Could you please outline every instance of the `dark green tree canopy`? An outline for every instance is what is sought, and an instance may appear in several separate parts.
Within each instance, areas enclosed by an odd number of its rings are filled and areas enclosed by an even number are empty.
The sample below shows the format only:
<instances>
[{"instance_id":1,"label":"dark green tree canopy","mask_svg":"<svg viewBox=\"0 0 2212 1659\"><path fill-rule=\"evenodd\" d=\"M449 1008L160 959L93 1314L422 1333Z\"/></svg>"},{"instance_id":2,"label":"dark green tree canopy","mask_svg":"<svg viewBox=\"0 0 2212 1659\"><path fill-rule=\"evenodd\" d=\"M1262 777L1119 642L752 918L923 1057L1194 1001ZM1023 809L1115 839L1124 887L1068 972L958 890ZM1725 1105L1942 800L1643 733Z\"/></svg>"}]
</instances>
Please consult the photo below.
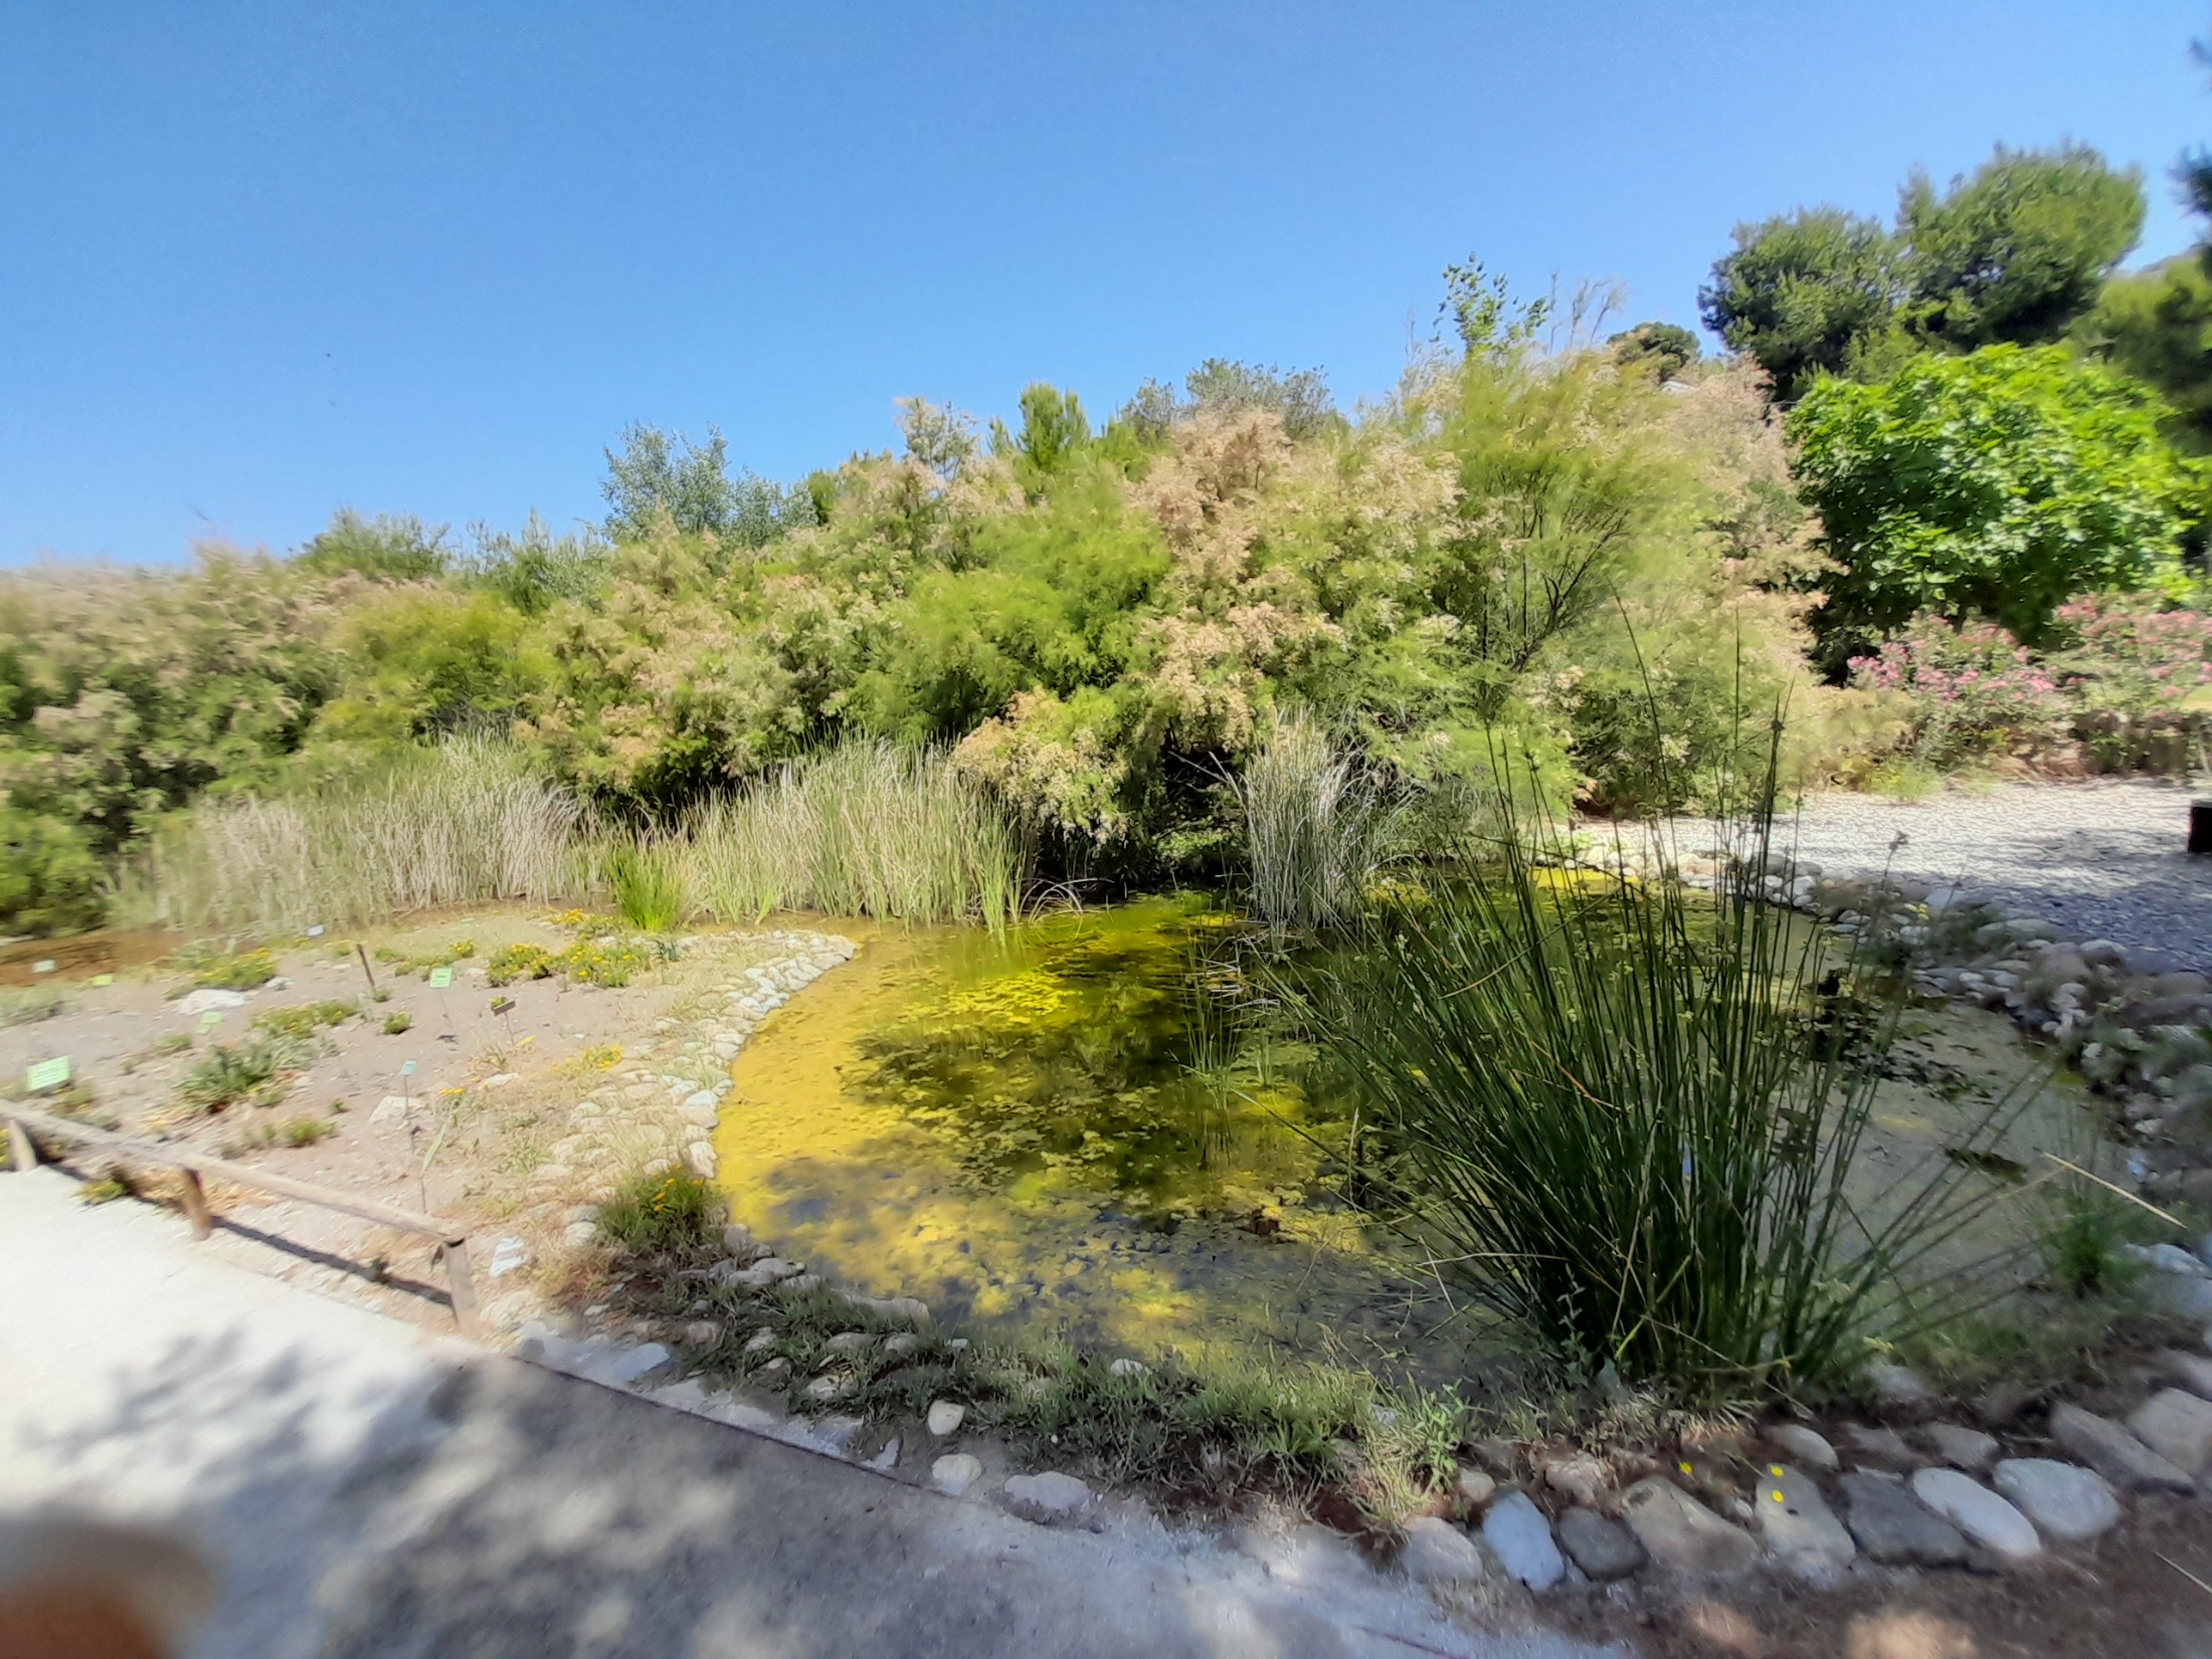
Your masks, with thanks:
<instances>
[{"instance_id":1,"label":"dark green tree canopy","mask_svg":"<svg viewBox=\"0 0 2212 1659\"><path fill-rule=\"evenodd\" d=\"M1735 228L1734 250L1715 264L1711 282L1699 291L1704 322L1732 349L1752 356L1769 375L1777 398L1789 402L1802 395L1817 374L1843 373L1865 343L1887 330L1899 295L1893 240L1878 221L1823 205Z\"/></svg>"},{"instance_id":2,"label":"dark green tree canopy","mask_svg":"<svg viewBox=\"0 0 2212 1659\"><path fill-rule=\"evenodd\" d=\"M1917 173L1901 191L1897 230L1909 295L1904 319L1916 335L1961 351L1996 343L2041 343L2056 338L2094 302L2104 280L2141 236L2145 206L2140 172L2113 170L2094 148L2071 143L2047 151L1999 149L1971 176L1957 178L1940 197L1924 173Z\"/></svg>"},{"instance_id":3,"label":"dark green tree canopy","mask_svg":"<svg viewBox=\"0 0 2212 1659\"><path fill-rule=\"evenodd\" d=\"M1650 368L1660 381L1675 378L1684 368L1698 361L1701 352L1696 335L1680 325L1650 320L1608 337L1616 360L1625 366L1640 365Z\"/></svg>"}]
</instances>

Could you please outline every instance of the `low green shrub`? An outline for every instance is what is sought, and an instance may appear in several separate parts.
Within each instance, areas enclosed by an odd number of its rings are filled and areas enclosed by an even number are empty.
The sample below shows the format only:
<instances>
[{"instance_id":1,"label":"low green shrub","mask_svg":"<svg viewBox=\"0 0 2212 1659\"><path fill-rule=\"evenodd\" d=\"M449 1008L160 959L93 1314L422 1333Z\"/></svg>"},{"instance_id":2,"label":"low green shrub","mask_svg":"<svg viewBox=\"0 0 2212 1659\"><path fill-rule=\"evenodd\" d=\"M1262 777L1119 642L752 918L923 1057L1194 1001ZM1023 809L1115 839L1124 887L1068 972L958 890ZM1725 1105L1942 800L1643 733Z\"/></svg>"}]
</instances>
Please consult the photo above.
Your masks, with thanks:
<instances>
[{"instance_id":1,"label":"low green shrub","mask_svg":"<svg viewBox=\"0 0 2212 1659\"><path fill-rule=\"evenodd\" d=\"M399 1010L387 1015L382 1023L382 1030L385 1035L394 1036L403 1034L411 1027L413 1022L411 1012L405 1010Z\"/></svg>"},{"instance_id":2,"label":"low green shrub","mask_svg":"<svg viewBox=\"0 0 2212 1659\"><path fill-rule=\"evenodd\" d=\"M0 989L0 1027L32 1024L57 1015L66 1006L67 998L57 987L36 986L17 989Z\"/></svg>"},{"instance_id":3,"label":"low green shrub","mask_svg":"<svg viewBox=\"0 0 2212 1659\"><path fill-rule=\"evenodd\" d=\"M487 977L493 986L504 986L520 980L566 976L574 981L619 989L665 956L665 952L636 940L579 939L556 951L527 942L504 946L487 960Z\"/></svg>"},{"instance_id":4,"label":"low green shrub","mask_svg":"<svg viewBox=\"0 0 2212 1659\"><path fill-rule=\"evenodd\" d=\"M248 990L257 988L276 975L277 965L274 953L265 949L258 949L221 955L199 968L191 981L194 988Z\"/></svg>"},{"instance_id":5,"label":"low green shrub","mask_svg":"<svg viewBox=\"0 0 2212 1659\"><path fill-rule=\"evenodd\" d=\"M179 1097L188 1108L201 1113L217 1112L242 1101L267 1105L281 1096L280 1075L297 1058L297 1045L290 1040L268 1033L236 1045L219 1044L191 1067L179 1085Z\"/></svg>"},{"instance_id":6,"label":"low green shrub","mask_svg":"<svg viewBox=\"0 0 2212 1659\"><path fill-rule=\"evenodd\" d=\"M357 1003L331 1000L263 1011L253 1018L252 1026L290 1037L306 1039L325 1028L339 1025L359 1012Z\"/></svg>"}]
</instances>

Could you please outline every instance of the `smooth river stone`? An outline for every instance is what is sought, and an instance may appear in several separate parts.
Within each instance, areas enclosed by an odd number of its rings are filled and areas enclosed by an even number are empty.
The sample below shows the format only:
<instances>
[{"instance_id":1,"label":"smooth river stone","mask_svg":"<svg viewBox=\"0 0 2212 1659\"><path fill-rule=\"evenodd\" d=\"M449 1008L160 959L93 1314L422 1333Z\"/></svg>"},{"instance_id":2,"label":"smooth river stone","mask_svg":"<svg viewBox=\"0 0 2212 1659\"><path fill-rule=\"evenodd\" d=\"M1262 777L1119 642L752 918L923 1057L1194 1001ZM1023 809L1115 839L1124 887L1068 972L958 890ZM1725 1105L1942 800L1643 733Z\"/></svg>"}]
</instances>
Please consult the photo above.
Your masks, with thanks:
<instances>
[{"instance_id":1,"label":"smooth river stone","mask_svg":"<svg viewBox=\"0 0 2212 1659\"><path fill-rule=\"evenodd\" d=\"M2020 1459L2000 1462L1991 1477L1996 1491L2017 1506L2045 1536L2063 1541L2079 1541L2098 1535L2118 1522L2121 1509L2109 1485L2095 1471L2049 1459Z\"/></svg>"},{"instance_id":2,"label":"smooth river stone","mask_svg":"<svg viewBox=\"0 0 2212 1659\"><path fill-rule=\"evenodd\" d=\"M1565 1562L1553 1540L1547 1517L1524 1492L1513 1492L1490 1504L1480 1524L1483 1539L1511 1575L1534 1590L1547 1590L1565 1575Z\"/></svg>"},{"instance_id":3,"label":"smooth river stone","mask_svg":"<svg viewBox=\"0 0 2212 1659\"><path fill-rule=\"evenodd\" d=\"M1757 1561L1761 1547L1749 1534L1719 1517L1662 1476L1651 1476L1631 1487L1621 1500L1622 1517L1653 1560L1663 1566L1696 1576L1724 1577L1746 1571Z\"/></svg>"},{"instance_id":4,"label":"smooth river stone","mask_svg":"<svg viewBox=\"0 0 2212 1659\"><path fill-rule=\"evenodd\" d=\"M1590 1510L1575 1506L1561 1516L1556 1529L1560 1545L1583 1572L1594 1581L1603 1582L1629 1577L1644 1565L1647 1558L1644 1550L1628 1528Z\"/></svg>"},{"instance_id":5,"label":"smooth river stone","mask_svg":"<svg viewBox=\"0 0 2212 1659\"><path fill-rule=\"evenodd\" d=\"M2050 1428L2051 1438L2123 1492L2162 1490L2186 1493L2194 1489L2191 1477L2118 1424L2069 1404L2061 1403L2051 1408Z\"/></svg>"},{"instance_id":6,"label":"smooth river stone","mask_svg":"<svg viewBox=\"0 0 2212 1659\"><path fill-rule=\"evenodd\" d=\"M1843 1475L1839 1482L1844 1496L1849 1531L1871 1559L1885 1565L1945 1565L1963 1562L1966 1553L1964 1537L1950 1522L1920 1502L1900 1480L1869 1473Z\"/></svg>"},{"instance_id":7,"label":"smooth river stone","mask_svg":"<svg viewBox=\"0 0 2212 1659\"><path fill-rule=\"evenodd\" d=\"M1766 1547L1792 1574L1809 1583L1824 1586L1841 1581L1856 1552L1851 1535L1834 1515L1816 1484L1808 1474L1792 1467L1770 1464L1760 1479L1755 1510Z\"/></svg>"},{"instance_id":8,"label":"smooth river stone","mask_svg":"<svg viewBox=\"0 0 2212 1659\"><path fill-rule=\"evenodd\" d=\"M1914 1495L1930 1509L1959 1528L1971 1540L2008 1565L2020 1565L2040 1556L2043 1546L2033 1523L2007 1499L1954 1468L1926 1468L1913 1475L1911 1484Z\"/></svg>"},{"instance_id":9,"label":"smooth river stone","mask_svg":"<svg viewBox=\"0 0 2212 1659\"><path fill-rule=\"evenodd\" d=\"M1420 1516L1407 1523L1405 1543L1399 1559L1401 1568L1417 1583L1436 1583L1480 1580L1486 1575L1486 1567L1481 1553L1468 1536L1449 1522L1437 1516Z\"/></svg>"},{"instance_id":10,"label":"smooth river stone","mask_svg":"<svg viewBox=\"0 0 2212 1659\"><path fill-rule=\"evenodd\" d=\"M2212 1458L2212 1404L2193 1393L2170 1388L2152 1397L2128 1418L2127 1425L2146 1446L2191 1477L2201 1475Z\"/></svg>"}]
</instances>

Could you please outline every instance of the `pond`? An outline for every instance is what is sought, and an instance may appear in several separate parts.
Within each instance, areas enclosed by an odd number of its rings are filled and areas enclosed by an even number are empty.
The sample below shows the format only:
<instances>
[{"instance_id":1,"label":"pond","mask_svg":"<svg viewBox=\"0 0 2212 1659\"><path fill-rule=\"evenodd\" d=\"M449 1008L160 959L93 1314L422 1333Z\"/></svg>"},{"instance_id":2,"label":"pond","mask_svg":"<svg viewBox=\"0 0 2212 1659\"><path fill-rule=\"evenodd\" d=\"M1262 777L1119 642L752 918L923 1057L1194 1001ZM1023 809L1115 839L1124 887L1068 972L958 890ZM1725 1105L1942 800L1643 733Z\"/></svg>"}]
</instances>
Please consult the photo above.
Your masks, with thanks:
<instances>
[{"instance_id":1,"label":"pond","mask_svg":"<svg viewBox=\"0 0 2212 1659\"><path fill-rule=\"evenodd\" d=\"M1496 1370L1515 1344L1422 1267L1419 1251L1345 1203L1341 1187L1352 1105L1272 1015L1265 953L1245 924L1193 897L1040 917L998 940L972 927L852 927L863 951L763 1025L737 1063L717 1135L720 1176L735 1219L867 1294L921 1296L941 1316L1136 1355L1294 1353L1389 1367L1434 1381ZM1972 1010L1922 1006L1907 1015L1850 1183L1855 1198L1875 1212L1917 1185L1913 1171L1960 1142L1995 1101L2024 1083L2038 1094L1994 1161L2016 1181L2077 1146L2087 1099L2077 1081L2051 1077L2003 1019ZM2018 1237L2020 1206L2003 1205L1952 1243L1948 1265L1962 1270Z\"/></svg>"},{"instance_id":2,"label":"pond","mask_svg":"<svg viewBox=\"0 0 2212 1659\"><path fill-rule=\"evenodd\" d=\"M1369 1226L1344 1205L1333 1178L1352 1126L1347 1109L1316 1086L1310 1054L1271 1036L1265 977L1241 922L1188 897L1040 917L998 940L971 928L873 929L859 957L768 1021L736 1064L716 1142L733 1217L864 1291L922 1296L942 1316L1131 1352L1290 1350L1372 1361L1419 1349L1421 1361L1453 1369L1469 1334L1402 1242Z\"/></svg>"}]
</instances>

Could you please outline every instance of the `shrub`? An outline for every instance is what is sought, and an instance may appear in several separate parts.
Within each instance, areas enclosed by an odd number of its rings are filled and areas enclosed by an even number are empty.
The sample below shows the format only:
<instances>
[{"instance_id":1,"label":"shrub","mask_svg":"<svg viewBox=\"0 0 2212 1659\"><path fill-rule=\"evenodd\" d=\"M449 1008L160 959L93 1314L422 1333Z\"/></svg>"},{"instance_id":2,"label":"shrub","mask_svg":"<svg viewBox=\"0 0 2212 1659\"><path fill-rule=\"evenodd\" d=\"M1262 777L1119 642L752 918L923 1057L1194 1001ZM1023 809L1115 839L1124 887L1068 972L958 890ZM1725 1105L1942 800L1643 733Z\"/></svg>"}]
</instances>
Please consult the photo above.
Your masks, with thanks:
<instances>
[{"instance_id":1,"label":"shrub","mask_svg":"<svg viewBox=\"0 0 2212 1659\"><path fill-rule=\"evenodd\" d=\"M1910 702L1914 724L1913 756L1925 763L1943 768L1979 757L2016 740L2051 738L2063 731L2065 709L2057 682L2013 636L1992 623L1968 622L1955 625L1933 614L1917 617L1905 634L1883 644L1875 655L1851 659L1853 682L1863 689L1900 693Z\"/></svg>"},{"instance_id":2,"label":"shrub","mask_svg":"<svg viewBox=\"0 0 2212 1659\"><path fill-rule=\"evenodd\" d=\"M218 1111L245 1099L266 1104L282 1092L272 1085L296 1056L296 1046L286 1039L268 1036L234 1045L219 1044L191 1067L179 1086L179 1098L192 1110L204 1113Z\"/></svg>"},{"instance_id":3,"label":"shrub","mask_svg":"<svg viewBox=\"0 0 2212 1659\"><path fill-rule=\"evenodd\" d=\"M357 1003L337 1000L327 1000L264 1011L253 1017L253 1026L296 1039L307 1039L323 1028L337 1026L360 1012Z\"/></svg>"},{"instance_id":4,"label":"shrub","mask_svg":"<svg viewBox=\"0 0 2212 1659\"><path fill-rule=\"evenodd\" d=\"M296 1149L312 1146L337 1133L337 1126L327 1120L303 1115L289 1119L278 1127L277 1136L284 1146Z\"/></svg>"},{"instance_id":5,"label":"shrub","mask_svg":"<svg viewBox=\"0 0 2212 1659\"><path fill-rule=\"evenodd\" d=\"M1849 1371L1866 1356L1862 1342L1915 1296L1910 1322L1934 1319L1973 1287L1971 1273L1926 1285L1930 1250L1994 1191L1966 1160L1935 1159L1924 1177L1890 1182L1881 1214L1862 1214L1846 1192L1895 1016L1858 1017L1849 967L1827 961L1819 932L1749 899L1708 902L1669 875L1647 881L1545 875L1535 857L1573 866L1572 847L1556 828L1522 821L1474 877L1367 923L1346 964L1315 974L1306 999L1322 1049L1350 1073L1379 1131L1386 1161L1366 1171L1375 1199L1425 1243L1438 1270L1526 1328L1575 1368L1710 1395L1790 1389ZM2017 1104L2008 1101L1970 1141L1984 1146Z\"/></svg>"},{"instance_id":6,"label":"shrub","mask_svg":"<svg viewBox=\"0 0 2212 1659\"><path fill-rule=\"evenodd\" d=\"M387 1015L382 1023L382 1030L385 1035L392 1036L403 1034L412 1027L412 1013L404 1009Z\"/></svg>"},{"instance_id":7,"label":"shrub","mask_svg":"<svg viewBox=\"0 0 2212 1659\"><path fill-rule=\"evenodd\" d=\"M2045 641L2057 606L2086 588L2141 588L2176 562L2192 472L2160 435L2161 404L2147 387L2055 347L2028 349L1998 344L1961 357L1920 356L1878 385L1823 380L1789 414L1786 428L1800 447L1797 471L1807 501L1822 516L1829 550L1841 566L1813 621L1838 657L1859 641L1894 630L1919 611L1985 616L2032 646Z\"/></svg>"},{"instance_id":8,"label":"shrub","mask_svg":"<svg viewBox=\"0 0 2212 1659\"><path fill-rule=\"evenodd\" d=\"M264 948L217 957L194 975L193 984L198 988L242 990L256 989L275 976L277 963L272 952Z\"/></svg>"},{"instance_id":9,"label":"shrub","mask_svg":"<svg viewBox=\"0 0 2212 1659\"><path fill-rule=\"evenodd\" d=\"M598 1224L602 1236L619 1247L638 1252L685 1249L701 1245L710 1234L709 1208L716 1202L711 1185L684 1170L676 1170L662 1174L640 1174L629 1179L600 1209Z\"/></svg>"},{"instance_id":10,"label":"shrub","mask_svg":"<svg viewBox=\"0 0 2212 1659\"><path fill-rule=\"evenodd\" d=\"M2194 608L2166 608L2153 596L2089 593L2058 608L2057 619L2073 636L2073 643L2054 653L2049 661L2073 702L2083 708L2138 716L2175 710L2212 682L2212 616Z\"/></svg>"}]
</instances>

